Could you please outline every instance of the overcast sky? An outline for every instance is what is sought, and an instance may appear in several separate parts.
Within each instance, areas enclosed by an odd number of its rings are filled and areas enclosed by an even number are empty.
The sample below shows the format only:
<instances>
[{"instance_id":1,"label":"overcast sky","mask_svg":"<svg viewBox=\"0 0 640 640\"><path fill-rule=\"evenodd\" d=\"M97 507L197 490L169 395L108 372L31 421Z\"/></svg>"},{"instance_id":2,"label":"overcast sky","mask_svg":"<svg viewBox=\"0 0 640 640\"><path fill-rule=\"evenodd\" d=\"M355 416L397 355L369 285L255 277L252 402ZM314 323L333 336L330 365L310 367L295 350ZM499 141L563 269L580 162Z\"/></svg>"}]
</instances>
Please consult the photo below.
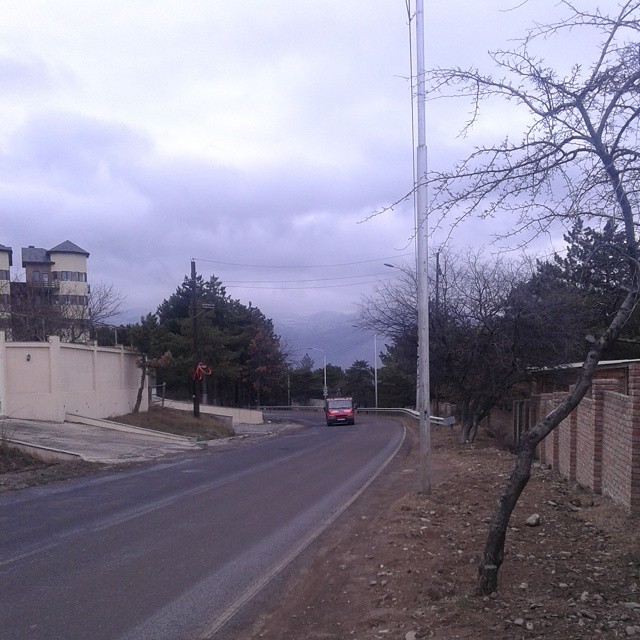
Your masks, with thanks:
<instances>
[{"instance_id":1,"label":"overcast sky","mask_svg":"<svg viewBox=\"0 0 640 640\"><path fill-rule=\"evenodd\" d=\"M126 322L154 309L180 285L195 257L199 274L219 276L233 297L258 306L272 319L326 309L350 311L374 280L394 275L383 263L411 264L413 215L408 203L380 216L370 216L409 192L412 181L412 158L408 13L404 0L35 0L4 0L0 33L0 211L0 243L14 249L14 266L20 267L20 248L29 245L50 248L68 239L89 252L89 281L111 284L126 296ZM487 49L503 46L534 19L545 20L556 3L538 0L511 11L517 0L426 0L426 53L428 66L467 66L485 59ZM428 114L429 163L446 164L463 155L469 143L456 137L467 105L454 108L430 104ZM454 241L462 246L485 240L486 225L457 230ZM499 111L482 125L484 134L500 137L507 131L505 113Z\"/></svg>"}]
</instances>

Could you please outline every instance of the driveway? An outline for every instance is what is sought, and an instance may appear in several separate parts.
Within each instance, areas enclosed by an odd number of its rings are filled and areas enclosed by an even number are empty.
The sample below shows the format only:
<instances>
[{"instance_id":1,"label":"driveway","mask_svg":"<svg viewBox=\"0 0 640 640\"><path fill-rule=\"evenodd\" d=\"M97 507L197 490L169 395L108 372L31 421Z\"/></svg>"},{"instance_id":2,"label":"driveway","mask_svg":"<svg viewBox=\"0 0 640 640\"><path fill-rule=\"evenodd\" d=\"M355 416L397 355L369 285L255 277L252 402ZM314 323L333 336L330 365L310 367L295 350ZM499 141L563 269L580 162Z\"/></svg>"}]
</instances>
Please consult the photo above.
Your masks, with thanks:
<instances>
[{"instance_id":1,"label":"driveway","mask_svg":"<svg viewBox=\"0 0 640 640\"><path fill-rule=\"evenodd\" d=\"M222 439L197 442L192 438L101 420L91 420L94 424L71 422L58 423L41 421L0 419L0 437L43 460L81 460L111 464L152 460L173 454L200 450L213 446L219 446L230 439ZM265 436L294 431L310 423L309 415L306 414L298 420L272 421L272 416L266 416L265 424L239 424L234 426L237 437Z\"/></svg>"}]
</instances>

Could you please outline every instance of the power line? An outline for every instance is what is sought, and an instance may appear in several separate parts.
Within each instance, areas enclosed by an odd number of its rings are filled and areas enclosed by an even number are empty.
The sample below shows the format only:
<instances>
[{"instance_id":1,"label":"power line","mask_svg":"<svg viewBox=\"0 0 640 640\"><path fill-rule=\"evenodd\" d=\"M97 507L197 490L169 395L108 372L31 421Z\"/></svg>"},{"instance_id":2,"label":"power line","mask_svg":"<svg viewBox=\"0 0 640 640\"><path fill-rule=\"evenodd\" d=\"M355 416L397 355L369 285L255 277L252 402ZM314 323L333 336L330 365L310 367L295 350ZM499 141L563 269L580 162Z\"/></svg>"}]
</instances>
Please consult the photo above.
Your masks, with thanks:
<instances>
[{"instance_id":1,"label":"power line","mask_svg":"<svg viewBox=\"0 0 640 640\"><path fill-rule=\"evenodd\" d=\"M311 265L266 265L234 263L202 258L192 258L199 262L205 262L227 266L239 267L256 268L299 269L326 268L350 266L379 262L411 256L414 254L401 254L397 255L361 261L342 263L323 264Z\"/></svg>"},{"instance_id":2,"label":"power line","mask_svg":"<svg viewBox=\"0 0 640 640\"><path fill-rule=\"evenodd\" d=\"M254 279L250 280L237 280L225 281L225 285L233 286L243 284L266 284L270 283L277 284L298 284L310 282L321 282L352 279L357 278L368 278L386 276L390 275L386 272L379 273L367 274L359 275L341 276L310 279L282 280L258 280Z\"/></svg>"},{"instance_id":3,"label":"power line","mask_svg":"<svg viewBox=\"0 0 640 640\"><path fill-rule=\"evenodd\" d=\"M379 278L375 278L367 281L349 283L345 284L326 285L312 286L314 285L298 286L289 286L285 287L279 286L257 286L259 283L255 286L243 285L230 285L223 283L225 287L229 286L230 287L242 289L267 290L287 290L310 289L321 289L338 288L354 286L360 286L377 282L379 282Z\"/></svg>"}]
</instances>

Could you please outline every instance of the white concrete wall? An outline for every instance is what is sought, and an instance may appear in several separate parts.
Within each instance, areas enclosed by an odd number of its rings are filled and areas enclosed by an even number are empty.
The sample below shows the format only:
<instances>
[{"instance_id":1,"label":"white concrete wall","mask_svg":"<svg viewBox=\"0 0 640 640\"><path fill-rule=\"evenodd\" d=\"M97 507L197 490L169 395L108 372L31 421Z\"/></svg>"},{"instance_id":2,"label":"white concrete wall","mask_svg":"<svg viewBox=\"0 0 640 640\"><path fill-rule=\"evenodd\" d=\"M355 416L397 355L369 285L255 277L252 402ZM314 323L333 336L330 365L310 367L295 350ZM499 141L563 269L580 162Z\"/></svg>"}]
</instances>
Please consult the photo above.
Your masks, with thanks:
<instances>
[{"instance_id":1,"label":"white concrete wall","mask_svg":"<svg viewBox=\"0 0 640 640\"><path fill-rule=\"evenodd\" d=\"M95 418L105 418L128 413L134 408L141 372L137 365L138 355L136 351L122 347L102 347L64 343L53 335L48 342L5 342L4 334L0 331L0 416L15 418L63 422L66 413ZM148 393L144 390L141 410L148 410Z\"/></svg>"},{"instance_id":2,"label":"white concrete wall","mask_svg":"<svg viewBox=\"0 0 640 640\"><path fill-rule=\"evenodd\" d=\"M264 423L263 412L258 410L216 406L213 405L199 404L200 412L223 418L231 418L232 425L243 424L250 424L255 425ZM193 404L189 402L170 400L165 400L164 405L169 408L187 411L193 411Z\"/></svg>"}]
</instances>

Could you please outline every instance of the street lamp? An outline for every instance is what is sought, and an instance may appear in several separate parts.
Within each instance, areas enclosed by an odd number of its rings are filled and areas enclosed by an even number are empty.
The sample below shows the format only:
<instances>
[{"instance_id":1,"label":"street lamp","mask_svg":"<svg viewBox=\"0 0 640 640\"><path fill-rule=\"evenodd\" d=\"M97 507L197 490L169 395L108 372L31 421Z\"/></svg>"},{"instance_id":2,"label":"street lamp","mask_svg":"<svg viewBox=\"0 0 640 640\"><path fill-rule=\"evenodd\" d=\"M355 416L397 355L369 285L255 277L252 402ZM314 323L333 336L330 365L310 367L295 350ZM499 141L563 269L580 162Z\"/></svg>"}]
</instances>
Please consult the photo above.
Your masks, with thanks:
<instances>
[{"instance_id":1,"label":"street lamp","mask_svg":"<svg viewBox=\"0 0 640 640\"><path fill-rule=\"evenodd\" d=\"M428 209L427 186L428 181L426 131L426 72L424 42L424 0L416 0L415 24L416 28L416 104L417 136L415 172L415 207L418 300L418 357L419 401L420 423L421 483L423 492L427 494L431 492L430 396L429 345L428 253Z\"/></svg>"},{"instance_id":2,"label":"street lamp","mask_svg":"<svg viewBox=\"0 0 640 640\"><path fill-rule=\"evenodd\" d=\"M326 367L326 352L319 348L307 347L308 350L320 351L323 355L323 368L324 376L323 397L326 399L328 396L327 380Z\"/></svg>"},{"instance_id":3,"label":"street lamp","mask_svg":"<svg viewBox=\"0 0 640 640\"><path fill-rule=\"evenodd\" d=\"M394 269L396 269L404 274L407 278L411 278L413 281L415 286L417 287L417 276L415 271L411 271L409 268L390 263L383 263L383 266Z\"/></svg>"},{"instance_id":4,"label":"street lamp","mask_svg":"<svg viewBox=\"0 0 640 640\"><path fill-rule=\"evenodd\" d=\"M378 409L378 372L377 361L378 357L377 348L377 334L374 334L374 361L373 359L374 365L374 388L375 408Z\"/></svg>"}]
</instances>

